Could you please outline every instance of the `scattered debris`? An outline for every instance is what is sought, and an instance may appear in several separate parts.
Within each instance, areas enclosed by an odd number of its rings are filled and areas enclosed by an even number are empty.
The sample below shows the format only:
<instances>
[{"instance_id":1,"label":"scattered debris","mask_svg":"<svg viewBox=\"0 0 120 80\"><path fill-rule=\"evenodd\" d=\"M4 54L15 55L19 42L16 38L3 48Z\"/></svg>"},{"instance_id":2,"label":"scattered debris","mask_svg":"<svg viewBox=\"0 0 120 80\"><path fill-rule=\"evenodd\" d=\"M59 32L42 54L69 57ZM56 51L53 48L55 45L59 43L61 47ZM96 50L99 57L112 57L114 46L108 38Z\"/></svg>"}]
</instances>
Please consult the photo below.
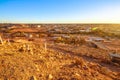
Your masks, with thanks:
<instances>
[{"instance_id":1,"label":"scattered debris","mask_svg":"<svg viewBox=\"0 0 120 80\"><path fill-rule=\"evenodd\" d=\"M114 53L110 53L110 56L112 61L117 63L120 64L120 54Z\"/></svg>"},{"instance_id":2,"label":"scattered debris","mask_svg":"<svg viewBox=\"0 0 120 80\"><path fill-rule=\"evenodd\" d=\"M32 76L31 75L30 80L36 80L38 79L34 76Z\"/></svg>"}]
</instances>

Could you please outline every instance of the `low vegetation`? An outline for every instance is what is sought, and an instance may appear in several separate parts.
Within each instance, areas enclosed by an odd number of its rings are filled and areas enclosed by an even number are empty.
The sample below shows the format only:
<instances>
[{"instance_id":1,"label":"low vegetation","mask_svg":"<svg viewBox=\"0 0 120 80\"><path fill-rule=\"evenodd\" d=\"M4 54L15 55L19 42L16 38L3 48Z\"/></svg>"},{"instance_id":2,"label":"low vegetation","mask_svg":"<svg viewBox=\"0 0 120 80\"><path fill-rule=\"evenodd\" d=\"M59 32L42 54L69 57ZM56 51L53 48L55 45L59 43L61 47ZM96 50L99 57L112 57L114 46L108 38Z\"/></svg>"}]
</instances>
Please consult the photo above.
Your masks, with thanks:
<instances>
[{"instance_id":1,"label":"low vegetation","mask_svg":"<svg viewBox=\"0 0 120 80\"><path fill-rule=\"evenodd\" d=\"M118 34L107 32L106 32L102 30L98 29L96 30L86 34L91 35L89 34L102 37L107 37L116 38L120 38L120 34Z\"/></svg>"},{"instance_id":2,"label":"low vegetation","mask_svg":"<svg viewBox=\"0 0 120 80\"><path fill-rule=\"evenodd\" d=\"M59 37L54 41L56 42L60 43L58 42L68 44L78 45L82 45L86 43L86 42L84 38L79 38L75 37L65 38Z\"/></svg>"}]
</instances>

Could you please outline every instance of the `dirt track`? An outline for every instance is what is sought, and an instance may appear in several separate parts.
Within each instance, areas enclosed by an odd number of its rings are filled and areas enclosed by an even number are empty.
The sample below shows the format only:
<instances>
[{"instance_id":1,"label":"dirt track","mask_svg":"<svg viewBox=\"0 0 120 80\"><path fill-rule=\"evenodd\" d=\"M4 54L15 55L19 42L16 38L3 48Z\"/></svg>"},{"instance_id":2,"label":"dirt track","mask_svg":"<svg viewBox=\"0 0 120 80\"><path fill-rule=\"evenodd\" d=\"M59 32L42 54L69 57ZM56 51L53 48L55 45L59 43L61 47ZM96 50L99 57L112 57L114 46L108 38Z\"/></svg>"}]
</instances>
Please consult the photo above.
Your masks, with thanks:
<instances>
[{"instance_id":1,"label":"dirt track","mask_svg":"<svg viewBox=\"0 0 120 80\"><path fill-rule=\"evenodd\" d=\"M116 72L120 72L120 69L118 65L118 67L113 64L115 63L109 62L111 63L106 63L106 61L102 61L102 60L96 57L89 56L85 54L81 54L81 52L77 52L77 54L73 51L72 50L76 49L72 47L73 48L69 49L67 49L68 45L62 45L62 47L60 47L59 43L58 45L54 45L53 47L53 45L50 47L49 48L59 52L63 52L62 53L71 55L73 57L77 56L78 58L78 56L81 57L87 61L90 62L98 63L99 64L110 69L112 70L110 71ZM70 46L68 47L70 48ZM65 47L67 48L64 48Z\"/></svg>"}]
</instances>

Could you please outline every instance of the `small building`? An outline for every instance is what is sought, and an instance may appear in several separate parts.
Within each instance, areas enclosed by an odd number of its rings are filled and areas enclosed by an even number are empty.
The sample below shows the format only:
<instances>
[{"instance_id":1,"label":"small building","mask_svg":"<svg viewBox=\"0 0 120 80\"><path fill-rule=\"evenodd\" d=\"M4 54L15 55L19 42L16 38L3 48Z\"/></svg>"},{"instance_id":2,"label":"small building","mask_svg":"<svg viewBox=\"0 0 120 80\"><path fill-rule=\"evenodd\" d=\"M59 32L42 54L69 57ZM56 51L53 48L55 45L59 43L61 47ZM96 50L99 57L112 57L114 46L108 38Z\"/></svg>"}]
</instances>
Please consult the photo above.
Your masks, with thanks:
<instances>
[{"instance_id":1,"label":"small building","mask_svg":"<svg viewBox=\"0 0 120 80\"><path fill-rule=\"evenodd\" d=\"M42 27L40 26L42 25L37 25L38 28Z\"/></svg>"},{"instance_id":2,"label":"small building","mask_svg":"<svg viewBox=\"0 0 120 80\"><path fill-rule=\"evenodd\" d=\"M91 32L91 27L86 27L80 30L78 31L83 32Z\"/></svg>"}]
</instances>

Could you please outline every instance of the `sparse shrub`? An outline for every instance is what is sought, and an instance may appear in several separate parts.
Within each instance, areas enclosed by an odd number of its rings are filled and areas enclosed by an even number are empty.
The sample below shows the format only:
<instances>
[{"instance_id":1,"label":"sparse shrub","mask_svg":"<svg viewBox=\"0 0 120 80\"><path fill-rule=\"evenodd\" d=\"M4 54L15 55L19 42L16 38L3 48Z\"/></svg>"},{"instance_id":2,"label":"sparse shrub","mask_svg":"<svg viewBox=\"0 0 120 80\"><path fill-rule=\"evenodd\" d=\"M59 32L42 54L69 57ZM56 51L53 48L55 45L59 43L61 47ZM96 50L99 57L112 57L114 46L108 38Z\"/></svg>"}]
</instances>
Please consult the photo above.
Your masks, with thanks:
<instances>
[{"instance_id":1,"label":"sparse shrub","mask_svg":"<svg viewBox=\"0 0 120 80\"><path fill-rule=\"evenodd\" d=\"M60 37L59 37L55 39L55 42L60 43L60 42L64 42L64 39Z\"/></svg>"},{"instance_id":2,"label":"sparse shrub","mask_svg":"<svg viewBox=\"0 0 120 80\"><path fill-rule=\"evenodd\" d=\"M85 64L82 58L75 58L75 60L74 65L79 67L83 67Z\"/></svg>"},{"instance_id":3,"label":"sparse shrub","mask_svg":"<svg viewBox=\"0 0 120 80\"><path fill-rule=\"evenodd\" d=\"M48 33L50 34L47 34L48 37L54 37L54 34Z\"/></svg>"},{"instance_id":4,"label":"sparse shrub","mask_svg":"<svg viewBox=\"0 0 120 80\"><path fill-rule=\"evenodd\" d=\"M118 34L106 32L102 31L104 30L96 29L98 30L91 31L88 35L90 34L102 37L106 37L106 36L114 38L115 37L120 38L120 35Z\"/></svg>"},{"instance_id":5,"label":"sparse shrub","mask_svg":"<svg viewBox=\"0 0 120 80\"><path fill-rule=\"evenodd\" d=\"M49 35L45 34L39 34L39 37L47 37Z\"/></svg>"},{"instance_id":6,"label":"sparse shrub","mask_svg":"<svg viewBox=\"0 0 120 80\"><path fill-rule=\"evenodd\" d=\"M35 41L33 40L35 39L32 38L28 39L28 41Z\"/></svg>"},{"instance_id":7,"label":"sparse shrub","mask_svg":"<svg viewBox=\"0 0 120 80\"><path fill-rule=\"evenodd\" d=\"M86 42L84 38L78 38L74 37L66 38L61 38L61 37L57 39L56 38L56 42L60 42L68 44L81 45L85 44Z\"/></svg>"},{"instance_id":8,"label":"sparse shrub","mask_svg":"<svg viewBox=\"0 0 120 80\"><path fill-rule=\"evenodd\" d=\"M26 37L25 33L23 32L14 32L16 33L12 33L11 36L14 37Z\"/></svg>"}]
</instances>

